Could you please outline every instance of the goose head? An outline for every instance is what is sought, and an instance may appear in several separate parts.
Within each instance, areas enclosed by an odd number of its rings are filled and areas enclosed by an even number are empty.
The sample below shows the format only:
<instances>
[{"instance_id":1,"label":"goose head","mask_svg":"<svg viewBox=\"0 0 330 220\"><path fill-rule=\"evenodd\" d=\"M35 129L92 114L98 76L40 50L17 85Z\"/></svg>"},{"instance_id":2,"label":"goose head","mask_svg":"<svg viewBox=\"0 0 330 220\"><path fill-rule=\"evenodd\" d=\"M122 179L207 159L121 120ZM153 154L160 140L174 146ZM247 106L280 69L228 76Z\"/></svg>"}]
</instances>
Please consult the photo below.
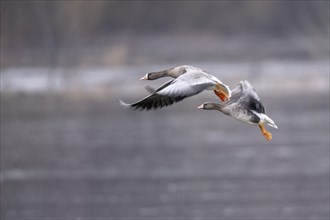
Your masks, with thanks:
<instances>
[{"instance_id":1,"label":"goose head","mask_svg":"<svg viewBox=\"0 0 330 220\"><path fill-rule=\"evenodd\" d=\"M198 105L198 109L209 110L217 110L223 112L223 106L221 104L215 103L211 103L208 102L204 103L199 106Z\"/></svg>"}]
</instances>

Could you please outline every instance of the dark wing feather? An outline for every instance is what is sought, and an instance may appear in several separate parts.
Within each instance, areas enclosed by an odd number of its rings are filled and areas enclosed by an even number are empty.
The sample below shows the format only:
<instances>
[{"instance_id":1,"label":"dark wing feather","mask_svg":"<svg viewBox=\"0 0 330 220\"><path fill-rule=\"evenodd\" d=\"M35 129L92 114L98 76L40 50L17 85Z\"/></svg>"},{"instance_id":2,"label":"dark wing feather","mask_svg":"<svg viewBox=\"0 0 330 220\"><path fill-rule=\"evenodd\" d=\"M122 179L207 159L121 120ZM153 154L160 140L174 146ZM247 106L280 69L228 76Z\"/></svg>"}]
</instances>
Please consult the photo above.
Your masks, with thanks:
<instances>
[{"instance_id":1,"label":"dark wing feather","mask_svg":"<svg viewBox=\"0 0 330 220\"><path fill-rule=\"evenodd\" d=\"M175 103L176 102L180 101L186 97L172 97L160 95L155 93L156 94L152 94L141 100L135 103L127 105L129 106L127 107L137 110L153 110L171 105Z\"/></svg>"},{"instance_id":2,"label":"dark wing feather","mask_svg":"<svg viewBox=\"0 0 330 220\"><path fill-rule=\"evenodd\" d=\"M256 112L265 114L265 108L260 101L255 99L254 97L250 96L248 100L247 98L248 102L248 109L256 111Z\"/></svg>"},{"instance_id":3,"label":"dark wing feather","mask_svg":"<svg viewBox=\"0 0 330 220\"><path fill-rule=\"evenodd\" d=\"M170 85L173 81L173 80L167 82L157 89L150 95L137 102L130 104L128 104L120 100L120 104L125 107L130 108L136 110L153 110L171 105L175 103L176 102L180 101L186 97L184 96L172 97L170 96L157 94L157 92L165 88Z\"/></svg>"}]
</instances>

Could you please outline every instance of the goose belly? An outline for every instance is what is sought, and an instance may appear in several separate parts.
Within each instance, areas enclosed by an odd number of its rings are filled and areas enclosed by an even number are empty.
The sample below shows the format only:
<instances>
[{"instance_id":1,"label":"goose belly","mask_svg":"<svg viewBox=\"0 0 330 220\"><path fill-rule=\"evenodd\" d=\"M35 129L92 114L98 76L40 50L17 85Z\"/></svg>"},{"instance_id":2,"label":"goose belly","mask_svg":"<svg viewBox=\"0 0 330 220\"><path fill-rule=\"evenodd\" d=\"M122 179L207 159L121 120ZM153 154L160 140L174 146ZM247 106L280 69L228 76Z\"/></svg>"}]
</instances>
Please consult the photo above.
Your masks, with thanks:
<instances>
[{"instance_id":1,"label":"goose belly","mask_svg":"<svg viewBox=\"0 0 330 220\"><path fill-rule=\"evenodd\" d=\"M257 116L246 110L242 110L240 111L236 111L231 113L230 116L231 116L236 119L240 121L245 123L257 125L260 120L261 119Z\"/></svg>"}]
</instances>

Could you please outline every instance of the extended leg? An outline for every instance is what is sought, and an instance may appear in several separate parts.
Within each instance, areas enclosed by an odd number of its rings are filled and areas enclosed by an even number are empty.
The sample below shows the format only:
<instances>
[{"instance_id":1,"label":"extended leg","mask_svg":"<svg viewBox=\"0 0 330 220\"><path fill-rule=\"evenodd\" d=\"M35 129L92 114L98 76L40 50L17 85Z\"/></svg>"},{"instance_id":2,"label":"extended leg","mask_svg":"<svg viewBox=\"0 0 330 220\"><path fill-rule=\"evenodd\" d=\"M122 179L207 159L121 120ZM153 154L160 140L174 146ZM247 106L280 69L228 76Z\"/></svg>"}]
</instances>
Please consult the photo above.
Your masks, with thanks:
<instances>
[{"instance_id":1,"label":"extended leg","mask_svg":"<svg viewBox=\"0 0 330 220\"><path fill-rule=\"evenodd\" d=\"M272 134L266 130L265 126L263 125L265 124L259 124L259 127L264 137L269 141L272 139Z\"/></svg>"}]
</instances>

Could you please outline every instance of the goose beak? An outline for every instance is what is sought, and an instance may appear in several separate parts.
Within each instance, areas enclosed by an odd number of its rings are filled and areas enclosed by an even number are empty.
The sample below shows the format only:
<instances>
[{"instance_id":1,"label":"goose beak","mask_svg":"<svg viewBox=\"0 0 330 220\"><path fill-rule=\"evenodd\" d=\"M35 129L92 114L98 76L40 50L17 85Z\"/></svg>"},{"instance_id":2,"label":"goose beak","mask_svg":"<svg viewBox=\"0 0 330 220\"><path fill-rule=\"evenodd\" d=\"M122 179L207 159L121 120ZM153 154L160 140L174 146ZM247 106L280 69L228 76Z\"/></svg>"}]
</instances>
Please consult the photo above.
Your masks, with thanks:
<instances>
[{"instance_id":1,"label":"goose beak","mask_svg":"<svg viewBox=\"0 0 330 220\"><path fill-rule=\"evenodd\" d=\"M148 80L148 74L146 74L146 75L140 78L140 80Z\"/></svg>"},{"instance_id":2,"label":"goose beak","mask_svg":"<svg viewBox=\"0 0 330 220\"><path fill-rule=\"evenodd\" d=\"M200 109L204 109L204 104L201 105L196 108Z\"/></svg>"}]
</instances>

